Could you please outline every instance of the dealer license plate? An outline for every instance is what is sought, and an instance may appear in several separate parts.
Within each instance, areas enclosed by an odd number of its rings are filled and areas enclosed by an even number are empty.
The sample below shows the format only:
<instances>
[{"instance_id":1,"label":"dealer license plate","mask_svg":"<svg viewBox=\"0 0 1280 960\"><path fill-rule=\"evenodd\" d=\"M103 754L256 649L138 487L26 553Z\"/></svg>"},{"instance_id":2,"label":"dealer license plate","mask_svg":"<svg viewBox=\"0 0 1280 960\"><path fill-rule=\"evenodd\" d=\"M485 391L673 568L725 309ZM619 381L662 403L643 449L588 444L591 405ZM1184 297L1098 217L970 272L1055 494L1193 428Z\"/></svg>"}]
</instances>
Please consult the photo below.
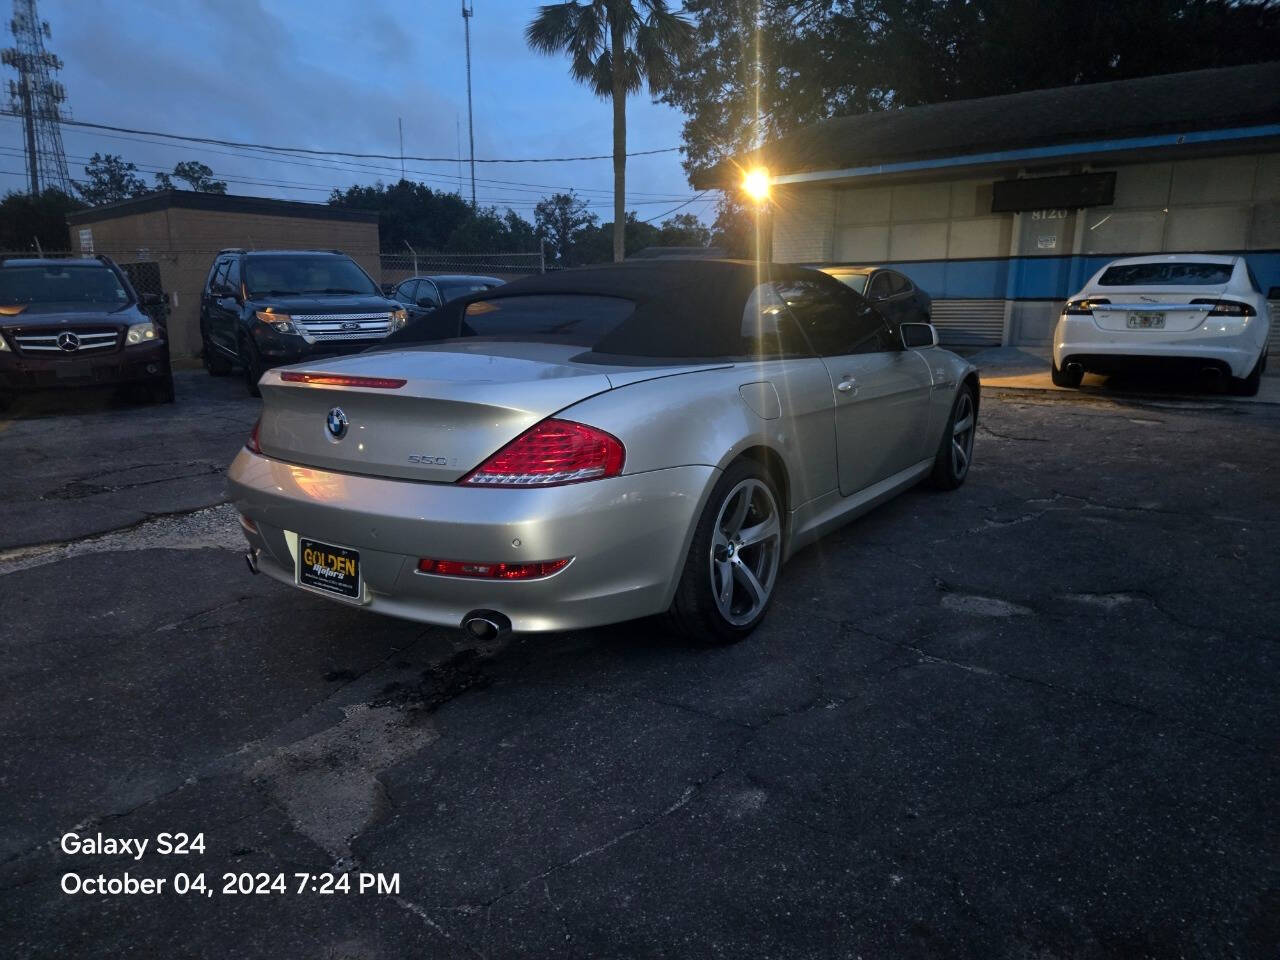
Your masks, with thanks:
<instances>
[{"instance_id":1,"label":"dealer license plate","mask_svg":"<svg viewBox=\"0 0 1280 960\"><path fill-rule=\"evenodd\" d=\"M1128 317L1128 328L1149 329L1163 328L1165 324L1165 317L1164 313L1147 313L1131 313Z\"/></svg>"},{"instance_id":2,"label":"dealer license plate","mask_svg":"<svg viewBox=\"0 0 1280 960\"><path fill-rule=\"evenodd\" d=\"M351 599L360 599L361 593L360 558L356 550L299 537L299 560L296 580L301 585Z\"/></svg>"}]
</instances>

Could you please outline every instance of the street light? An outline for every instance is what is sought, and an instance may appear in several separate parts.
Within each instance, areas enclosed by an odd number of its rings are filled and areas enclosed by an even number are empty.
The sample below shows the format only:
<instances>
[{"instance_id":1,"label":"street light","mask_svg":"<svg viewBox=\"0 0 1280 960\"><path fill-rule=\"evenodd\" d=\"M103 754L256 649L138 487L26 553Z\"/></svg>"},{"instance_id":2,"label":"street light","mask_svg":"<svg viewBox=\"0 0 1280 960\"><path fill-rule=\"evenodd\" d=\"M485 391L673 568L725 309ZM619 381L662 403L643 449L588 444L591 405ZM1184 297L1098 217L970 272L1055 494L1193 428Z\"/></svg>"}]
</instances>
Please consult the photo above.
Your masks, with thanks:
<instances>
[{"instance_id":1,"label":"street light","mask_svg":"<svg viewBox=\"0 0 1280 960\"><path fill-rule=\"evenodd\" d=\"M770 178L768 170L762 167L756 167L746 172L743 178L742 187L744 191L753 202L760 204L768 200L770 193Z\"/></svg>"}]
</instances>

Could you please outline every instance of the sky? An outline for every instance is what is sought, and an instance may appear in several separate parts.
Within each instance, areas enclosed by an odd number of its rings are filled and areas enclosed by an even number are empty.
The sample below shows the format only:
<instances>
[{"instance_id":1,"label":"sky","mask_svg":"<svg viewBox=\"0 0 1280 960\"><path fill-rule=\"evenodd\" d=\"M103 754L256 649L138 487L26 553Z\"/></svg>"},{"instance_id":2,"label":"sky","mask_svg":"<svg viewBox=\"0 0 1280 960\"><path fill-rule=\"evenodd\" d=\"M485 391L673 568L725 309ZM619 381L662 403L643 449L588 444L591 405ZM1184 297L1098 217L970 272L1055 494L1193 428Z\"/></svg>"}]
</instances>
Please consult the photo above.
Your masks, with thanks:
<instances>
[{"instance_id":1,"label":"sky","mask_svg":"<svg viewBox=\"0 0 1280 960\"><path fill-rule=\"evenodd\" d=\"M51 25L46 47L60 57L71 118L123 127L264 144L399 155L397 118L403 121L405 155L456 157L467 153L466 75L461 0L38 0L39 15ZM472 71L476 158L556 157L611 153L611 108L569 78L567 59L535 54L526 46L522 32L539 5L531 0L473 0ZM147 179L183 160L201 160L235 193L323 202L332 187L400 179L400 161L291 157L288 162L218 146L172 143L63 126L63 139L73 179L83 177L84 162L95 152L121 154ZM560 163L477 163L477 201L532 218L533 205L543 196L573 187L605 221L612 220L612 168L609 159ZM628 158L628 205L641 219L660 218L693 195L676 152ZM628 151L679 147L682 114L641 94L628 100ZM21 123L15 118L0 116L0 193L25 188ZM447 191L459 189L459 164L406 161L407 177ZM713 220L713 194L679 209ZM469 171L461 166L463 196L470 195Z\"/></svg>"}]
</instances>

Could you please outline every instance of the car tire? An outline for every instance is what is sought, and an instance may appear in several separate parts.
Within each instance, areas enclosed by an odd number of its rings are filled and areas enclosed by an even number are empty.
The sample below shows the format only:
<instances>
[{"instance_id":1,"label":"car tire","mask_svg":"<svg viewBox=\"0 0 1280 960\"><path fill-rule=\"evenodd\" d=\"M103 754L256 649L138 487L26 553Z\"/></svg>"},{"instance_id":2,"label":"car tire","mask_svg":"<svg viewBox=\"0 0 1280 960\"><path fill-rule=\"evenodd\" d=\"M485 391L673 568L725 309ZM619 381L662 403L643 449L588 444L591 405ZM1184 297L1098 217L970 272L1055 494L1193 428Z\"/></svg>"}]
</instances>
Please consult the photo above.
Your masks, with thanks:
<instances>
[{"instance_id":1,"label":"car tire","mask_svg":"<svg viewBox=\"0 0 1280 960\"><path fill-rule=\"evenodd\" d=\"M1073 372L1059 370L1056 364L1051 359L1051 380L1054 386L1069 388L1076 388L1080 386L1083 378L1084 373L1084 369L1079 369Z\"/></svg>"},{"instance_id":2,"label":"car tire","mask_svg":"<svg viewBox=\"0 0 1280 960\"><path fill-rule=\"evenodd\" d=\"M1259 391L1262 376L1265 371L1267 355L1265 348L1250 373L1244 378L1231 378L1232 393L1239 396L1256 396Z\"/></svg>"},{"instance_id":3,"label":"car tire","mask_svg":"<svg viewBox=\"0 0 1280 960\"><path fill-rule=\"evenodd\" d=\"M965 382L957 392L935 459L933 469L929 477L930 484L938 490L954 490L962 484L967 476L971 465L977 421L977 398L973 387Z\"/></svg>"},{"instance_id":4,"label":"car tire","mask_svg":"<svg viewBox=\"0 0 1280 960\"><path fill-rule=\"evenodd\" d=\"M239 354L247 388L250 396L257 398L261 396L258 382L263 372L260 356L251 339L247 337L241 337Z\"/></svg>"},{"instance_id":5,"label":"car tire","mask_svg":"<svg viewBox=\"0 0 1280 960\"><path fill-rule=\"evenodd\" d=\"M204 367L211 376L218 377L224 377L231 373L233 364L206 338L202 338L202 358Z\"/></svg>"},{"instance_id":6,"label":"car tire","mask_svg":"<svg viewBox=\"0 0 1280 960\"><path fill-rule=\"evenodd\" d=\"M726 645L742 640L758 626L768 612L782 559L784 516L776 482L757 462L741 459L730 466L717 481L698 521L667 618L671 628L688 640L702 645ZM757 534L759 539L746 544L742 539L743 532Z\"/></svg>"}]
</instances>

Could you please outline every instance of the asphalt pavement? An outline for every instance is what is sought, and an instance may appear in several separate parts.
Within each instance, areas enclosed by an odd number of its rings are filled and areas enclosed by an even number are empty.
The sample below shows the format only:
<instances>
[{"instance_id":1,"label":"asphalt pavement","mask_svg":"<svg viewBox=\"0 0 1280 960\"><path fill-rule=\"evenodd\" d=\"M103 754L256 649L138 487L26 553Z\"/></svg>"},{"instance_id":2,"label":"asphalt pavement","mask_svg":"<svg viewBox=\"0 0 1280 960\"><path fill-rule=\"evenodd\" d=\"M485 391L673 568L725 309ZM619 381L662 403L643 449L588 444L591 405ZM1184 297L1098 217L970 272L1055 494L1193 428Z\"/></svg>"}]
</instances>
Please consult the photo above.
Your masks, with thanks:
<instances>
[{"instance_id":1,"label":"asphalt pavement","mask_svg":"<svg viewBox=\"0 0 1280 960\"><path fill-rule=\"evenodd\" d=\"M1280 946L1277 810L1280 408L1203 395L1188 399L990 390L984 392L972 474L958 492L911 491L802 552L784 569L767 623L737 647L693 650L651 621L474 646L457 633L364 614L247 573L221 475L258 413L240 382L192 372L178 374L178 403L154 408L94 395L26 400L0 420L0 598L0 944L4 957L122 956L311 958L494 957L1276 957ZM167 880L159 894L64 893L67 884L125 876ZM66 852L66 835L150 840L142 857ZM203 852L160 854L161 835L202 834Z\"/></svg>"}]
</instances>

